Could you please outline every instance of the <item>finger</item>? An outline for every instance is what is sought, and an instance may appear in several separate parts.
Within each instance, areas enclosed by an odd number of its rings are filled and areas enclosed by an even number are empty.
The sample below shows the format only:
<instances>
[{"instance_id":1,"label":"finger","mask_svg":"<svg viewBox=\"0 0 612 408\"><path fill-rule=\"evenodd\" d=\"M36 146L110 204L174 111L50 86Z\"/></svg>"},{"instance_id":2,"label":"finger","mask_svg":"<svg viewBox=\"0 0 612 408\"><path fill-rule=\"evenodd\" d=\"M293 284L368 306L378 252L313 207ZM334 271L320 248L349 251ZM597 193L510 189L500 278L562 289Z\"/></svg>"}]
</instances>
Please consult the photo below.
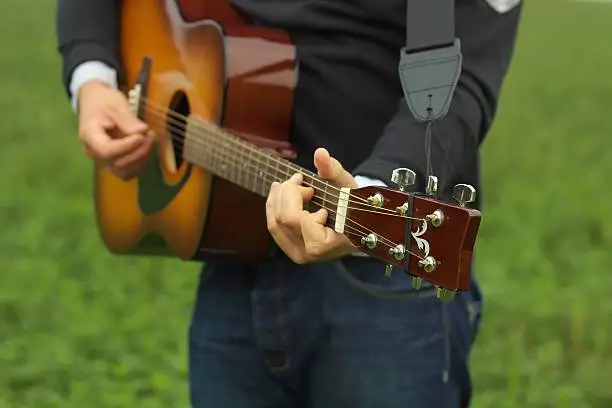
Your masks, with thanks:
<instances>
[{"instance_id":1,"label":"finger","mask_svg":"<svg viewBox=\"0 0 612 408\"><path fill-rule=\"evenodd\" d=\"M314 190L312 187L296 186L295 189L301 199L300 203L302 208L304 204L310 201L314 195Z\"/></svg>"},{"instance_id":2,"label":"finger","mask_svg":"<svg viewBox=\"0 0 612 408\"><path fill-rule=\"evenodd\" d=\"M314 189L311 187L302 186L303 181L303 177L304 177L302 173L294 173L288 180L283 183L283 187L288 185L293 186L299 186L299 192L302 197L303 203L305 203L311 200L314 194Z\"/></svg>"},{"instance_id":3,"label":"finger","mask_svg":"<svg viewBox=\"0 0 612 408\"><path fill-rule=\"evenodd\" d=\"M277 227L276 223L276 219L277 199L280 183L274 181L271 185L266 202L265 208L266 212L267 223L268 229L270 232Z\"/></svg>"},{"instance_id":4,"label":"finger","mask_svg":"<svg viewBox=\"0 0 612 408\"><path fill-rule=\"evenodd\" d=\"M268 230L279 248L292 260L297 263L305 263L303 239L301 239L301 235L297 236L294 231L285 227L277 222L276 212L277 208L276 204L281 183L273 182L266 203L266 217Z\"/></svg>"},{"instance_id":5,"label":"finger","mask_svg":"<svg viewBox=\"0 0 612 408\"><path fill-rule=\"evenodd\" d=\"M314 191L310 188L288 184L284 184L280 187L278 196L276 198L276 219L278 223L288 227L293 228L299 231L300 225L300 221L303 215L304 204L308 202L312 197Z\"/></svg>"},{"instance_id":6,"label":"finger","mask_svg":"<svg viewBox=\"0 0 612 408\"><path fill-rule=\"evenodd\" d=\"M303 174L301 173L295 173L284 183L286 183L294 185L301 185L303 182Z\"/></svg>"},{"instance_id":7,"label":"finger","mask_svg":"<svg viewBox=\"0 0 612 408\"><path fill-rule=\"evenodd\" d=\"M323 243L326 242L327 234L325 229L325 225L328 215L327 211L325 209L321 209L313 213L309 213L304 210L305 215L301 218L301 229L303 238L306 243L319 242Z\"/></svg>"},{"instance_id":8,"label":"finger","mask_svg":"<svg viewBox=\"0 0 612 408\"><path fill-rule=\"evenodd\" d=\"M352 188L356 188L357 186L353 176L347 171L343 167L339 161L332 157L326 149L322 148L318 148L314 154L314 164L318 171L319 176L327 180L333 181L343 186Z\"/></svg>"},{"instance_id":9,"label":"finger","mask_svg":"<svg viewBox=\"0 0 612 408\"><path fill-rule=\"evenodd\" d=\"M114 105L108 114L123 135L128 135L138 133L145 134L148 128L147 124L140 120L132 111L126 101L125 103Z\"/></svg>"},{"instance_id":10,"label":"finger","mask_svg":"<svg viewBox=\"0 0 612 408\"><path fill-rule=\"evenodd\" d=\"M303 218L301 228L302 235L304 242L304 250L307 258L311 260L320 260L331 259L351 252L355 247L346 236L337 233L331 228L326 226L328 215L326 210L322 209Z\"/></svg>"},{"instance_id":11,"label":"finger","mask_svg":"<svg viewBox=\"0 0 612 408\"><path fill-rule=\"evenodd\" d=\"M84 144L83 143L83 147L85 152L87 156L93 159L97 158L96 155L92 149L88 145Z\"/></svg>"},{"instance_id":12,"label":"finger","mask_svg":"<svg viewBox=\"0 0 612 408\"><path fill-rule=\"evenodd\" d=\"M310 259L317 259L329 254L339 245L339 241L336 236L335 232L329 228L325 227L325 223L328 215L326 210L322 209L314 213L309 213L302 218L301 225L301 230L304 242L305 252Z\"/></svg>"},{"instance_id":13,"label":"finger","mask_svg":"<svg viewBox=\"0 0 612 408\"><path fill-rule=\"evenodd\" d=\"M298 191L302 198L303 202L306 202L310 200L314 194L314 189L309 186L302 186L303 180L303 173L294 173L288 180L281 184L281 191L293 191L293 189L297 187L297 191Z\"/></svg>"},{"instance_id":14,"label":"finger","mask_svg":"<svg viewBox=\"0 0 612 408\"><path fill-rule=\"evenodd\" d=\"M314 222L316 224L323 226L325 226L328 216L328 212L326 209L322 208L313 213L308 213L308 218Z\"/></svg>"},{"instance_id":15,"label":"finger","mask_svg":"<svg viewBox=\"0 0 612 408\"><path fill-rule=\"evenodd\" d=\"M305 264L308 260L305 252L303 240L299 237L297 237L289 231L281 229L277 229L274 233L271 232L272 237L280 249L294 262L300 264Z\"/></svg>"},{"instance_id":16,"label":"finger","mask_svg":"<svg viewBox=\"0 0 612 408\"><path fill-rule=\"evenodd\" d=\"M119 157L113 161L113 167L120 169L126 169L135 165L140 166L144 160L149 155L154 140L151 138L146 138L144 142L134 150L131 151L124 155Z\"/></svg>"},{"instance_id":17,"label":"finger","mask_svg":"<svg viewBox=\"0 0 612 408\"><path fill-rule=\"evenodd\" d=\"M128 165L122 167L118 167L111 164L108 166L113 173L118 177L125 181L127 181L139 175L144 166L145 162L143 159L139 162L135 162Z\"/></svg>"},{"instance_id":18,"label":"finger","mask_svg":"<svg viewBox=\"0 0 612 408\"><path fill-rule=\"evenodd\" d=\"M135 150L143 144L146 138L141 134L135 134L119 139L112 139L106 132L102 126L91 125L81 133L81 138L86 145L96 158L107 160L113 160Z\"/></svg>"}]
</instances>

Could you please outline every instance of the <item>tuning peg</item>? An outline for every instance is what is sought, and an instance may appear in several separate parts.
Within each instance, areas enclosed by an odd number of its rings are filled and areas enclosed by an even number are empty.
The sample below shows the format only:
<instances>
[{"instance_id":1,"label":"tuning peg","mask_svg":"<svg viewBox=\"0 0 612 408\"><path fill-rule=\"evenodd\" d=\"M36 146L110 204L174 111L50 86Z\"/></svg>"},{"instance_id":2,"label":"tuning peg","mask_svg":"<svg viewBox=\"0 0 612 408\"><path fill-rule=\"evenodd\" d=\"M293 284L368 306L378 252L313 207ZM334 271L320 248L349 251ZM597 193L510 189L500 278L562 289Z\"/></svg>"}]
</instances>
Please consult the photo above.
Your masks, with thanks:
<instances>
[{"instance_id":1,"label":"tuning peg","mask_svg":"<svg viewBox=\"0 0 612 408\"><path fill-rule=\"evenodd\" d=\"M436 298L440 300L447 303L452 301L455 297L455 292L444 288L438 287L436 289Z\"/></svg>"},{"instance_id":2,"label":"tuning peg","mask_svg":"<svg viewBox=\"0 0 612 408\"><path fill-rule=\"evenodd\" d=\"M392 274L393 266L394 265L388 264L385 265L385 270L384 275L385 277L390 278Z\"/></svg>"},{"instance_id":3,"label":"tuning peg","mask_svg":"<svg viewBox=\"0 0 612 408\"><path fill-rule=\"evenodd\" d=\"M392 182L397 185L400 191L405 191L407 187L414 185L416 181L416 173L408 168L398 168L393 170L391 178Z\"/></svg>"},{"instance_id":4,"label":"tuning peg","mask_svg":"<svg viewBox=\"0 0 612 408\"><path fill-rule=\"evenodd\" d=\"M470 185L466 184L458 184L454 186L453 193L453 198L458 202L460 206L464 207L468 204L475 201L476 197L476 191L474 187Z\"/></svg>"},{"instance_id":5,"label":"tuning peg","mask_svg":"<svg viewBox=\"0 0 612 408\"><path fill-rule=\"evenodd\" d=\"M412 280L412 287L416 290L422 289L421 288L423 283L423 279L419 277L413 277Z\"/></svg>"},{"instance_id":6,"label":"tuning peg","mask_svg":"<svg viewBox=\"0 0 612 408\"><path fill-rule=\"evenodd\" d=\"M430 175L428 178L426 188L426 194L433 197L437 195L438 191L438 179L436 176Z\"/></svg>"}]
</instances>

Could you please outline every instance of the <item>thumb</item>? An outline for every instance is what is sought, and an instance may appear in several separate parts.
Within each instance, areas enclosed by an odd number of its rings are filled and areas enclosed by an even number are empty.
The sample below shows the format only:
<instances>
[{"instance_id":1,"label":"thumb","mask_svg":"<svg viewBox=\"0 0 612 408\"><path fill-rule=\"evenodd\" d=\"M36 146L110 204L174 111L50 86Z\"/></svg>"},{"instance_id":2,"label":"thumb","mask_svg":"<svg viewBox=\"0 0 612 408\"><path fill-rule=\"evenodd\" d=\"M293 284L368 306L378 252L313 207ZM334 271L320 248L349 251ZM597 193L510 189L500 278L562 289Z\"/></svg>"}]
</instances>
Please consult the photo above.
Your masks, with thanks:
<instances>
[{"instance_id":1,"label":"thumb","mask_svg":"<svg viewBox=\"0 0 612 408\"><path fill-rule=\"evenodd\" d=\"M123 135L128 135L138 133L143 134L148 130L148 125L139 119L131 110L128 104L124 103L116 106L110 110L109 115L117 127Z\"/></svg>"},{"instance_id":2,"label":"thumb","mask_svg":"<svg viewBox=\"0 0 612 408\"><path fill-rule=\"evenodd\" d=\"M332 157L326 149L322 148L318 148L314 154L314 164L318 171L319 176L327 180L335 182L345 187L356 188L357 184L353 176L347 171L343 167L339 161Z\"/></svg>"}]
</instances>

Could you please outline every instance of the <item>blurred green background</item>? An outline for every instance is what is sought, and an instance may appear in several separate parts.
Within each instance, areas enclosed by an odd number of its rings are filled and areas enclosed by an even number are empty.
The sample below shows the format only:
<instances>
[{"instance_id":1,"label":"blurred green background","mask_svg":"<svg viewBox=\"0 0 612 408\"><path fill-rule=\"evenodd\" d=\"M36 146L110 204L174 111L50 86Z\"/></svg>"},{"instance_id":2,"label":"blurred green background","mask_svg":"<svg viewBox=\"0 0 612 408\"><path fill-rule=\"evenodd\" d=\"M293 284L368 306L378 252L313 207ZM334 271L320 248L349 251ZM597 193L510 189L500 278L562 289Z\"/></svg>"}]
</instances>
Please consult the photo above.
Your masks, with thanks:
<instances>
[{"instance_id":1,"label":"blurred green background","mask_svg":"<svg viewBox=\"0 0 612 408\"><path fill-rule=\"evenodd\" d=\"M612 263L611 177L612 173L612 124L607 118L612 109L612 48L612 5L542 0L527 2L515 59L505 86L496 125L484 148L485 208L477 255L480 277L486 296L485 321L472 358L475 387L475 408L536 407L612 407L612 311L610 267ZM61 85L53 28L55 0L5 0L0 20L0 192L0 408L89 407L187 407L186 334L198 272L196 266L178 263L114 258L105 252L97 235L92 216L90 164L76 138L75 123Z\"/></svg>"}]
</instances>

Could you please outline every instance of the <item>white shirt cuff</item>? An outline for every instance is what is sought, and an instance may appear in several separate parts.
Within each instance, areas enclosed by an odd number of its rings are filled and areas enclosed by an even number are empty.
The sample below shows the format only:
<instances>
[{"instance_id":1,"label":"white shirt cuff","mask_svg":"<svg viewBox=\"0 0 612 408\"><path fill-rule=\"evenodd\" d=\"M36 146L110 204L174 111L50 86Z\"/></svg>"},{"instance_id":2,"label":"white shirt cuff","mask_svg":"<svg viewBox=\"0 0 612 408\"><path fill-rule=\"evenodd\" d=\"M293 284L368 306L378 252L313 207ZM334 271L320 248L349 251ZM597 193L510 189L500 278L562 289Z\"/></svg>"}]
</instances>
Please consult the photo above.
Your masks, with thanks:
<instances>
[{"instance_id":1,"label":"white shirt cuff","mask_svg":"<svg viewBox=\"0 0 612 408\"><path fill-rule=\"evenodd\" d=\"M386 187L387 185L383 182L377 179L373 179L368 177L358 175L354 176L359 188L369 186L379 186Z\"/></svg>"},{"instance_id":2,"label":"white shirt cuff","mask_svg":"<svg viewBox=\"0 0 612 408\"><path fill-rule=\"evenodd\" d=\"M69 87L71 98L71 104L74 112L77 112L78 102L78 94L81 87L87 82L91 80L97 80L105 83L114 88L118 88L117 73L115 70L104 63L97 61L87 61L77 66L72 75Z\"/></svg>"}]
</instances>

